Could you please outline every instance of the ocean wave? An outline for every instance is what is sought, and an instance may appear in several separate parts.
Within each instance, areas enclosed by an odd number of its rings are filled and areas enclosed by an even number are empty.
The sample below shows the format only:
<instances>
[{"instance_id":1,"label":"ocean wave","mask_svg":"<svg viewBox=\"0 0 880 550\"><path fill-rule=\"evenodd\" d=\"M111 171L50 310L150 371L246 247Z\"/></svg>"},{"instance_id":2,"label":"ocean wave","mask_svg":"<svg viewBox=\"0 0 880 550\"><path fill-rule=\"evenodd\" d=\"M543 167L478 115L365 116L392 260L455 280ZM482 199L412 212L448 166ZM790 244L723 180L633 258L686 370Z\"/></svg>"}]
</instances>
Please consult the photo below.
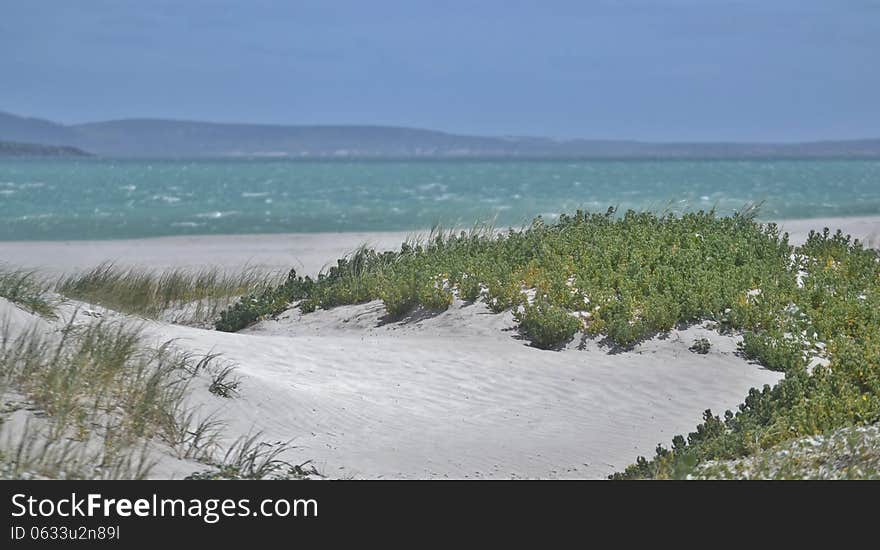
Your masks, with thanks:
<instances>
[{"instance_id":1,"label":"ocean wave","mask_svg":"<svg viewBox=\"0 0 880 550\"><path fill-rule=\"evenodd\" d=\"M423 184L416 187L423 192L436 190L442 192L446 192L448 187L444 184L437 182L431 182L433 183Z\"/></svg>"},{"instance_id":2,"label":"ocean wave","mask_svg":"<svg viewBox=\"0 0 880 550\"><path fill-rule=\"evenodd\" d=\"M152 200L161 201L168 203L176 203L181 201L181 198L179 197L168 195L153 195L151 198Z\"/></svg>"},{"instance_id":3,"label":"ocean wave","mask_svg":"<svg viewBox=\"0 0 880 550\"><path fill-rule=\"evenodd\" d=\"M194 216L200 218L217 219L230 216L235 216L241 213L237 211L214 211L212 212L199 213Z\"/></svg>"},{"instance_id":4,"label":"ocean wave","mask_svg":"<svg viewBox=\"0 0 880 550\"><path fill-rule=\"evenodd\" d=\"M18 221L38 220L49 219L54 217L54 213L40 213L42 214L25 215L13 218L13 220Z\"/></svg>"}]
</instances>

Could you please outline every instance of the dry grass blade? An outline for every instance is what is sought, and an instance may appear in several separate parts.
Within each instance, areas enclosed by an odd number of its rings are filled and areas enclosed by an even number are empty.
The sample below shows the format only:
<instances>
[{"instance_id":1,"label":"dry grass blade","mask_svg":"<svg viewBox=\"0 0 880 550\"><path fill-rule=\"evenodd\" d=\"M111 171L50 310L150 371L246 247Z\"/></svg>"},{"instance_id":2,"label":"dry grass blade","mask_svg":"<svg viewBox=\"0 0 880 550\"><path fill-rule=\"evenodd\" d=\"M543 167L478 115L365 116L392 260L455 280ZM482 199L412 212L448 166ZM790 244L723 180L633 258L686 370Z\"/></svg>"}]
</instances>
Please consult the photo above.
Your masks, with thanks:
<instances>
[{"instance_id":1,"label":"dry grass blade","mask_svg":"<svg viewBox=\"0 0 880 550\"><path fill-rule=\"evenodd\" d=\"M155 348L145 347L139 328L120 322L101 320L79 325L75 314L60 331L45 334L36 326L13 337L5 332L0 339L0 389L11 390L42 416L40 430L28 430L10 439L0 449L0 459L7 477L19 477L33 474L40 477L140 477L148 471L146 455L138 458L136 447L155 439L167 442L182 459L212 460L223 425L211 416L200 418L189 404L190 381L201 373L211 376L231 394L234 390L231 366L213 366L217 354L198 356L176 350L171 340Z\"/></svg>"},{"instance_id":2,"label":"dry grass blade","mask_svg":"<svg viewBox=\"0 0 880 550\"><path fill-rule=\"evenodd\" d=\"M229 272L216 269L206 269L195 271L176 269L162 271L134 268L123 268L110 263L103 263L88 271L65 276L57 282L56 289L62 295L102 306L122 312L184 324L199 324L209 322L238 297L278 282L280 276L275 273L266 273L253 268L245 268L239 271Z\"/></svg>"},{"instance_id":3,"label":"dry grass blade","mask_svg":"<svg viewBox=\"0 0 880 550\"><path fill-rule=\"evenodd\" d=\"M8 268L0 265L0 297L4 298L15 304L32 312L48 318L54 318L54 312L55 308L49 296L50 285L35 272Z\"/></svg>"}]
</instances>

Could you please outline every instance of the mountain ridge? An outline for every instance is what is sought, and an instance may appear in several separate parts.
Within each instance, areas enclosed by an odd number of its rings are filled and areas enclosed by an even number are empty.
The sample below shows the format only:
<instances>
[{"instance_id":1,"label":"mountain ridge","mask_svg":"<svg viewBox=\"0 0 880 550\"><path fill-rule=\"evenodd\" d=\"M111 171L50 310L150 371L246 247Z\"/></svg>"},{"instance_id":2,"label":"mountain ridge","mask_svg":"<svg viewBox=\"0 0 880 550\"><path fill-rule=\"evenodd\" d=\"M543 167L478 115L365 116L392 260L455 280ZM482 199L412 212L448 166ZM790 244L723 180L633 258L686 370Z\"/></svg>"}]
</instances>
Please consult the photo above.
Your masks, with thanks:
<instances>
[{"instance_id":1,"label":"mountain ridge","mask_svg":"<svg viewBox=\"0 0 880 550\"><path fill-rule=\"evenodd\" d=\"M774 157L787 158L880 158L880 139L835 140L785 143L715 142L654 142L631 140L559 139L523 136L474 136L413 127L372 125L301 125L226 123L169 119L131 118L67 125L40 118L20 116L0 111L0 140L33 144L71 147L106 157L220 157L343 158L490 158L533 159L569 158L574 159L607 158L683 159L718 158L742 159Z\"/></svg>"}]
</instances>

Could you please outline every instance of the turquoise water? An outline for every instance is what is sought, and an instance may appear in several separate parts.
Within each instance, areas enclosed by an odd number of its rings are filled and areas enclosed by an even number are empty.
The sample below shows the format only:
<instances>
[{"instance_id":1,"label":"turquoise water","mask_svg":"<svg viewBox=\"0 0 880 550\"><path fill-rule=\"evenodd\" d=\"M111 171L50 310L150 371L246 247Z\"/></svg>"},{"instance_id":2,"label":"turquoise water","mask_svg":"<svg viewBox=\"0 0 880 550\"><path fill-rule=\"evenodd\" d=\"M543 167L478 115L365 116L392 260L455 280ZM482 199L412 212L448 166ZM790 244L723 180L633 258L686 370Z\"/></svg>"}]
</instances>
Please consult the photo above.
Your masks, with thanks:
<instances>
[{"instance_id":1,"label":"turquoise water","mask_svg":"<svg viewBox=\"0 0 880 550\"><path fill-rule=\"evenodd\" d=\"M517 161L319 162L260 160L184 161L86 160L27 160L0 160L0 240L135 238L167 235L290 232L402 230L426 228L438 223L447 226L494 220L497 226L520 225L541 214L548 219L579 208L603 212L609 207L681 211L713 208L725 214L763 200L760 218L773 219L880 214L880 161L839 160L697 161Z\"/></svg>"}]
</instances>

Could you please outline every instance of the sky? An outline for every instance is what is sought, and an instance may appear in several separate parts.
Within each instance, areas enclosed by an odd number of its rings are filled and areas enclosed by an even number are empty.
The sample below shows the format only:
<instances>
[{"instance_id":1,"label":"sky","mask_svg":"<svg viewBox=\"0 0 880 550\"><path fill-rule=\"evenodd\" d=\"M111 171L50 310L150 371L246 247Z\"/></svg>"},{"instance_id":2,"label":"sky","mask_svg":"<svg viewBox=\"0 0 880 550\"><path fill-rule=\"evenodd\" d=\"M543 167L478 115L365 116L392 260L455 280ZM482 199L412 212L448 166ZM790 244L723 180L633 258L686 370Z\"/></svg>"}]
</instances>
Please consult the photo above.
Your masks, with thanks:
<instances>
[{"instance_id":1,"label":"sky","mask_svg":"<svg viewBox=\"0 0 880 550\"><path fill-rule=\"evenodd\" d=\"M0 0L0 110L69 123L136 117L288 124L371 124L420 127L467 134L668 141L787 141L880 137L880 0L541 0L261 1Z\"/></svg>"}]
</instances>

